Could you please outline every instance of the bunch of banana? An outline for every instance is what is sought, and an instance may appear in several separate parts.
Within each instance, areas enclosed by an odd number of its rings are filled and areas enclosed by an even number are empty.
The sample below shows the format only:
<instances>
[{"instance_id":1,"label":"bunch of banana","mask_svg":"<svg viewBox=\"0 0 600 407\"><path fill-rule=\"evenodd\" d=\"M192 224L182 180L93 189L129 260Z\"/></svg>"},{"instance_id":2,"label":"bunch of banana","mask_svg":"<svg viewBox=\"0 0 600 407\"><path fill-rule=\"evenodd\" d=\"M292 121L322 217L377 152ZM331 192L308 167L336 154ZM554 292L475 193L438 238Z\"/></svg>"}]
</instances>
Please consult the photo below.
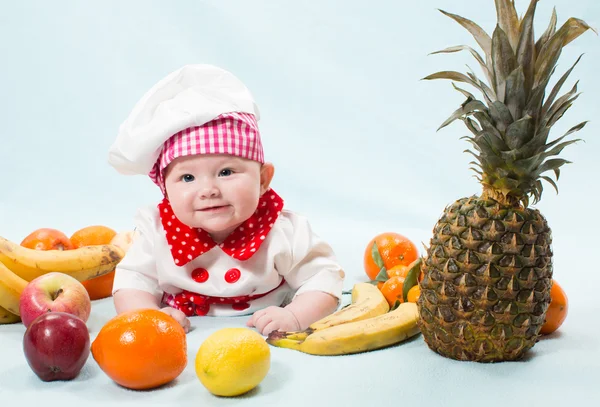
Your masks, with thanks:
<instances>
[{"instance_id":1,"label":"bunch of banana","mask_svg":"<svg viewBox=\"0 0 600 407\"><path fill-rule=\"evenodd\" d=\"M0 262L0 308L0 315L7 312L19 316L19 306L21 294L28 282L17 275ZM12 319L9 315L2 318L0 318L0 321L5 320L7 321Z\"/></svg>"},{"instance_id":2,"label":"bunch of banana","mask_svg":"<svg viewBox=\"0 0 600 407\"><path fill-rule=\"evenodd\" d=\"M287 332L288 338L296 340L303 340L316 331L334 326L366 319L374 317L385 313L389 311L389 304L378 288L372 284L368 283L358 283L353 286L351 298L351 304L328 316L311 324L307 329L303 331Z\"/></svg>"},{"instance_id":3,"label":"bunch of banana","mask_svg":"<svg viewBox=\"0 0 600 407\"><path fill-rule=\"evenodd\" d=\"M111 244L87 246L70 250L46 250L48 251L30 249L19 245L4 238L0 237L0 261L17 275L28 281L40 276L49 272L59 272L67 274L81 282L111 272L124 256L125 252L117 246Z\"/></svg>"},{"instance_id":4,"label":"bunch of banana","mask_svg":"<svg viewBox=\"0 0 600 407\"><path fill-rule=\"evenodd\" d=\"M1 307L0 308L0 325L6 324L10 324L20 322L21 320L19 316L12 313Z\"/></svg>"},{"instance_id":5,"label":"bunch of banana","mask_svg":"<svg viewBox=\"0 0 600 407\"><path fill-rule=\"evenodd\" d=\"M70 250L50 250L46 251L29 249L21 246L4 238L0 237L0 324L15 322L19 314L19 301L21 293L28 282L44 274L51 272L60 272L70 275L79 281L83 281L103 275L114 270L126 253L120 248L112 244L88 246Z\"/></svg>"},{"instance_id":6,"label":"bunch of banana","mask_svg":"<svg viewBox=\"0 0 600 407\"><path fill-rule=\"evenodd\" d=\"M267 338L268 343L275 346L297 350L306 353L316 355L337 355L350 354L373 350L398 343L416 335L420 332L417 322L419 317L416 303L402 303L394 310L371 318L343 324L319 330L300 339L292 332L290 336L287 332L273 331Z\"/></svg>"}]
</instances>

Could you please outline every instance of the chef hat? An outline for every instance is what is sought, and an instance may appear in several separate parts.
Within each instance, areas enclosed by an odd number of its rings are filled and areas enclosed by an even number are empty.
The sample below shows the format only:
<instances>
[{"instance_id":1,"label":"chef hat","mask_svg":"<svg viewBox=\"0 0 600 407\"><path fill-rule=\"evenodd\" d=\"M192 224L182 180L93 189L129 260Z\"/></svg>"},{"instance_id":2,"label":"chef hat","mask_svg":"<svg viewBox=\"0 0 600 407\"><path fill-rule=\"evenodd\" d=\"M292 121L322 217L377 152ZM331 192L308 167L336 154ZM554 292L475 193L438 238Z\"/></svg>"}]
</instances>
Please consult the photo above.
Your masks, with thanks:
<instances>
[{"instance_id":1,"label":"chef hat","mask_svg":"<svg viewBox=\"0 0 600 407\"><path fill-rule=\"evenodd\" d=\"M151 175L167 140L187 129L197 132L197 128L205 126L213 127L218 120L211 124L216 118L223 119L238 120L235 116L223 114L234 112L241 113L240 117L255 121L259 119L259 110L250 92L240 80L226 70L210 65L199 64L185 66L168 75L151 88L137 103L128 117L120 126L117 138L109 150L108 161L120 173L129 175L138 174ZM262 147L258 138L258 144L262 158ZM259 138L257 126L255 137ZM206 131L207 136L212 131Z\"/></svg>"},{"instance_id":2,"label":"chef hat","mask_svg":"<svg viewBox=\"0 0 600 407\"><path fill-rule=\"evenodd\" d=\"M164 173L167 166L176 158L190 155L205 154L228 154L264 163L264 154L257 123L254 115L246 113L232 112L223 114L203 125L185 129L170 137L164 144L160 154L149 174L152 181L160 187L165 194Z\"/></svg>"}]
</instances>

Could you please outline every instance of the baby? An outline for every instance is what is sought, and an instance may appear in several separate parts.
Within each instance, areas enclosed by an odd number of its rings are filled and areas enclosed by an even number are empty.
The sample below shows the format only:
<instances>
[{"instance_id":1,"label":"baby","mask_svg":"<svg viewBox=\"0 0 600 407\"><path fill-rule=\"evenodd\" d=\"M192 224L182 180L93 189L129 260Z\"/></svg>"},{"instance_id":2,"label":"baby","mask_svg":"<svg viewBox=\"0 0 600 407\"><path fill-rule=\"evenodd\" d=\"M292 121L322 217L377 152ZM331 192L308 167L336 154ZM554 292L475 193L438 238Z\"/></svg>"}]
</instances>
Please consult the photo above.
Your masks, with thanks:
<instances>
[{"instance_id":1,"label":"baby","mask_svg":"<svg viewBox=\"0 0 600 407\"><path fill-rule=\"evenodd\" d=\"M175 71L159 82L145 94L122 125L109 153L109 163L121 173L148 175L160 188L165 198L158 204L137 210L135 224L138 235L125 257L117 266L113 288L114 303L117 313L144 308L159 309L175 318L188 332L192 315L236 316L253 314L246 323L264 335L276 330L301 330L335 310L340 302L344 273L328 244L314 234L306 218L283 208L285 202L270 186L275 166L265 161L258 127L259 111L248 89L228 71L209 65L189 65Z\"/></svg>"}]
</instances>

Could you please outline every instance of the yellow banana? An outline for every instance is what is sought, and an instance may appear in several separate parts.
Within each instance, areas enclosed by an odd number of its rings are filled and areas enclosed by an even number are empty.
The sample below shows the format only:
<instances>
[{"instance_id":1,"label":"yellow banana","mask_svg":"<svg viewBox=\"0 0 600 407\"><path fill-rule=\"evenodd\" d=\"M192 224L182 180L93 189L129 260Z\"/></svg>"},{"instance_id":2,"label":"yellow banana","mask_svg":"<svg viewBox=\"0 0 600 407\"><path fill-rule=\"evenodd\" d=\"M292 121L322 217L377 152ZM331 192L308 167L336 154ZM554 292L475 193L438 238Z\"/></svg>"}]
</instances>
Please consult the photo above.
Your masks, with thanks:
<instances>
[{"instance_id":1,"label":"yellow banana","mask_svg":"<svg viewBox=\"0 0 600 407\"><path fill-rule=\"evenodd\" d=\"M305 331L286 332L288 339L303 340L315 331L328 328L334 326L366 319L384 314L389 311L389 304L381 292L375 285L368 283L356 283L353 287L351 304L313 323Z\"/></svg>"},{"instance_id":2,"label":"yellow banana","mask_svg":"<svg viewBox=\"0 0 600 407\"><path fill-rule=\"evenodd\" d=\"M10 324L18 322L21 320L19 316L12 313L8 311L2 307L0 307L0 325L5 324Z\"/></svg>"},{"instance_id":3,"label":"yellow banana","mask_svg":"<svg viewBox=\"0 0 600 407\"><path fill-rule=\"evenodd\" d=\"M314 331L342 324L366 319L389 312L389 304L379 289L375 285L368 283L358 283L353 286L352 295L352 304L335 312L328 316L320 320L315 322L309 326L310 330Z\"/></svg>"},{"instance_id":4,"label":"yellow banana","mask_svg":"<svg viewBox=\"0 0 600 407\"><path fill-rule=\"evenodd\" d=\"M402 303L399 307L388 313L364 320L339 325L317 331L309 335L303 340L296 340L288 338L285 332L275 331L270 334L267 339L268 343L275 346L292 349L315 355L337 355L357 353L377 349L397 343L420 333L417 323L419 317L416 303Z\"/></svg>"},{"instance_id":5,"label":"yellow banana","mask_svg":"<svg viewBox=\"0 0 600 407\"><path fill-rule=\"evenodd\" d=\"M124 256L125 252L117 246L111 244L87 246L71 250L50 250L46 251L29 249L21 246L4 238L0 237L0 261L21 278L30 281L37 277L50 272L59 272L67 274L81 282L111 272Z\"/></svg>"},{"instance_id":6,"label":"yellow banana","mask_svg":"<svg viewBox=\"0 0 600 407\"><path fill-rule=\"evenodd\" d=\"M2 263L0 261L0 306L11 313L16 315L20 315L19 308L20 296L28 282L15 274Z\"/></svg>"}]
</instances>

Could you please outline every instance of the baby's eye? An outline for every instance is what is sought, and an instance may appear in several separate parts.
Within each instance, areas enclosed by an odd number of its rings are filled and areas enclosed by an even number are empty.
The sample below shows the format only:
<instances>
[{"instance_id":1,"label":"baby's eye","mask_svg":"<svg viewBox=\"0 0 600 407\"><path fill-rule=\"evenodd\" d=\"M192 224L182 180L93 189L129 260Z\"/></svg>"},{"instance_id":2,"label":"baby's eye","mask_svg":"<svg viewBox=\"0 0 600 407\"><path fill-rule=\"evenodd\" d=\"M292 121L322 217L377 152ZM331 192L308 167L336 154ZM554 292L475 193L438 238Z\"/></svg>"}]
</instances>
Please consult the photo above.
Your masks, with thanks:
<instances>
[{"instance_id":1,"label":"baby's eye","mask_svg":"<svg viewBox=\"0 0 600 407\"><path fill-rule=\"evenodd\" d=\"M227 168L220 171L219 176L224 177L225 177L229 176L233 174L233 170Z\"/></svg>"},{"instance_id":2,"label":"baby's eye","mask_svg":"<svg viewBox=\"0 0 600 407\"><path fill-rule=\"evenodd\" d=\"M193 175L189 174L185 174L181 176L181 180L184 182L188 183L194 181L195 177Z\"/></svg>"}]
</instances>

